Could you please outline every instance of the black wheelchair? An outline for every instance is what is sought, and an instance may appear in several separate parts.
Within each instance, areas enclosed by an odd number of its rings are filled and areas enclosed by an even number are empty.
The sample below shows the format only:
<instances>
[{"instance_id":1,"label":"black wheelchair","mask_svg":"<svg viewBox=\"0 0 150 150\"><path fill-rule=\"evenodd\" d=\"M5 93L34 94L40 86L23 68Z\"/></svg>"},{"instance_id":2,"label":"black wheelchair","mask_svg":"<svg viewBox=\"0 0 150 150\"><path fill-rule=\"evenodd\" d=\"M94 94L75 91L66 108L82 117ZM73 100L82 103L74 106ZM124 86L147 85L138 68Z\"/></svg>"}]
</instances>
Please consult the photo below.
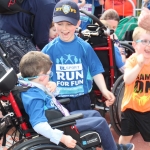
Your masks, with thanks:
<instances>
[{"instance_id":1,"label":"black wheelchair","mask_svg":"<svg viewBox=\"0 0 150 150\"><path fill-rule=\"evenodd\" d=\"M7 61L3 55L0 55L1 56L2 56L1 62L7 62L7 71L6 68L4 70L4 66L0 65L0 76L1 74L0 83L0 112L1 110L3 116L0 121L0 138L4 137L3 138L3 141L2 146L5 146L6 140L6 135L11 128L15 128L13 135L18 137L19 141L14 140L16 139L14 136L13 141L13 145L7 150L49 150L47 149L54 150L70 150L66 146L61 143L57 145L53 143L48 139L34 132L29 122L29 119L23 107L22 101L20 97L20 92L28 90L27 89L17 85L18 78L14 70L12 69ZM77 140L77 144L75 148L72 150L95 150L96 148L101 146L101 138L100 138L98 133L94 131L87 131L79 133L76 129L75 126L76 120L82 118L83 116L81 113L64 117L62 115L59 111L55 110L47 110L46 112L45 110L46 117L47 117L52 128L57 128L63 130L66 135L70 135L75 139ZM63 99L59 101L62 103L62 104L68 102L69 99Z\"/></svg>"},{"instance_id":2,"label":"black wheelchair","mask_svg":"<svg viewBox=\"0 0 150 150\"><path fill-rule=\"evenodd\" d=\"M123 78L123 75L119 77L116 81L112 90L112 91L114 94L116 98L116 99L113 105L111 106L110 107L110 116L111 124L114 129L119 136L121 133L121 105L124 93L125 86Z\"/></svg>"},{"instance_id":3,"label":"black wheelchair","mask_svg":"<svg viewBox=\"0 0 150 150\"><path fill-rule=\"evenodd\" d=\"M101 61L102 64L104 68L105 72L103 73L107 88L111 91L113 87L115 82L118 78L118 77L122 75L122 74L118 69L116 65L115 58L114 46L114 42L111 38L110 40L110 35L114 33L114 31L112 30L110 30L103 25L98 18L93 15L81 10L81 12L90 17L93 21L97 23L97 25L93 24L91 24L87 26L87 30L81 32L81 33L80 37L89 43L93 48L95 52ZM95 108L100 111L101 115L104 116L105 116L105 112L109 111L109 108L106 107L105 102L104 104L105 99L102 95L97 86L94 82L93 84L93 88L91 93L90 93L92 101L92 107ZM131 54L135 52L134 48L126 41L120 41L121 47L124 48L126 56L127 59ZM101 100L101 102L98 101Z\"/></svg>"}]
</instances>

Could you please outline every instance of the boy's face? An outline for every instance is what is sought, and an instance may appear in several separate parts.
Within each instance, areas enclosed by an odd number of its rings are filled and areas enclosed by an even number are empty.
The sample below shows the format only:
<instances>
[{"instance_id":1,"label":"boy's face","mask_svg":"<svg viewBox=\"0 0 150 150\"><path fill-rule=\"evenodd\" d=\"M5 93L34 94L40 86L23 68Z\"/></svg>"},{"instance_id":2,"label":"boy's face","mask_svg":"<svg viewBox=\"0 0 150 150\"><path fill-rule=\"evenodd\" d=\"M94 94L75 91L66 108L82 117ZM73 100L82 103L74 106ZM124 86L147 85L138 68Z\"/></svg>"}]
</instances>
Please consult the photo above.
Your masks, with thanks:
<instances>
[{"instance_id":1,"label":"boy's face","mask_svg":"<svg viewBox=\"0 0 150 150\"><path fill-rule=\"evenodd\" d=\"M80 21L79 20L76 26L75 26L72 24L68 22L64 21L60 22L54 24L56 28L56 30L61 40L65 42L70 42L74 39L74 35L76 28L80 25Z\"/></svg>"},{"instance_id":2,"label":"boy's face","mask_svg":"<svg viewBox=\"0 0 150 150\"><path fill-rule=\"evenodd\" d=\"M55 26L54 26L50 28L49 34L49 38L53 39L57 37L58 35L56 31L56 30Z\"/></svg>"},{"instance_id":3,"label":"boy's face","mask_svg":"<svg viewBox=\"0 0 150 150\"><path fill-rule=\"evenodd\" d=\"M150 40L150 34L144 34L136 41L138 42L133 42L133 44L132 44L137 54L143 54L144 58L149 59L150 57L150 42L149 44Z\"/></svg>"},{"instance_id":4,"label":"boy's face","mask_svg":"<svg viewBox=\"0 0 150 150\"><path fill-rule=\"evenodd\" d=\"M113 29L115 31L118 25L118 21L114 20L106 20L112 30Z\"/></svg>"}]
</instances>

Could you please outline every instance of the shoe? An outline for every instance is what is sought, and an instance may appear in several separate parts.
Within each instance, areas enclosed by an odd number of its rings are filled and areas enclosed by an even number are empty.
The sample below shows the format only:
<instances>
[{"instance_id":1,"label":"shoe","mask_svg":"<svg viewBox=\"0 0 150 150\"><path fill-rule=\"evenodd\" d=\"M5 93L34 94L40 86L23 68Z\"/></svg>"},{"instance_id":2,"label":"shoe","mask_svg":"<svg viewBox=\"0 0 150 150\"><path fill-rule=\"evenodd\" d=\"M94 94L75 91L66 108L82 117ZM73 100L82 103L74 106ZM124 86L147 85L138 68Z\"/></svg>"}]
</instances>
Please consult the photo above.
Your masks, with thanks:
<instances>
[{"instance_id":1,"label":"shoe","mask_svg":"<svg viewBox=\"0 0 150 150\"><path fill-rule=\"evenodd\" d=\"M117 144L117 150L134 150L134 144L133 143L129 143L127 144L123 145L125 144Z\"/></svg>"}]
</instances>

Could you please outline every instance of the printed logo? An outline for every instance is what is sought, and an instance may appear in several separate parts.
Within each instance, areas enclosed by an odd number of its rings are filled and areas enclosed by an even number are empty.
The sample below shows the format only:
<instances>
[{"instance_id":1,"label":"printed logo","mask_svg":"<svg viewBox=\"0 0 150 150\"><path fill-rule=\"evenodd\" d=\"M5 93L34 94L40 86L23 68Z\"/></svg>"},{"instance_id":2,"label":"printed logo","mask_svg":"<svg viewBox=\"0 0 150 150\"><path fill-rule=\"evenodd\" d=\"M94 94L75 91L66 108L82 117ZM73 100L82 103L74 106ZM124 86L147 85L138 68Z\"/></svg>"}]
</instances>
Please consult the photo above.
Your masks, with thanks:
<instances>
[{"instance_id":1,"label":"printed logo","mask_svg":"<svg viewBox=\"0 0 150 150\"><path fill-rule=\"evenodd\" d=\"M56 58L56 65L57 83L58 88L59 86L60 94L69 93L74 95L78 93L80 95L84 93L83 89L83 85L84 79L83 81L84 76L83 71L83 67L81 62L81 58L77 58L77 56L69 54L64 54L63 56Z\"/></svg>"},{"instance_id":2,"label":"printed logo","mask_svg":"<svg viewBox=\"0 0 150 150\"><path fill-rule=\"evenodd\" d=\"M86 141L82 141L82 145L87 145L87 142Z\"/></svg>"},{"instance_id":3,"label":"printed logo","mask_svg":"<svg viewBox=\"0 0 150 150\"><path fill-rule=\"evenodd\" d=\"M70 12L71 8L71 6L67 5L63 5L62 7L62 11L66 14L68 14Z\"/></svg>"}]
</instances>

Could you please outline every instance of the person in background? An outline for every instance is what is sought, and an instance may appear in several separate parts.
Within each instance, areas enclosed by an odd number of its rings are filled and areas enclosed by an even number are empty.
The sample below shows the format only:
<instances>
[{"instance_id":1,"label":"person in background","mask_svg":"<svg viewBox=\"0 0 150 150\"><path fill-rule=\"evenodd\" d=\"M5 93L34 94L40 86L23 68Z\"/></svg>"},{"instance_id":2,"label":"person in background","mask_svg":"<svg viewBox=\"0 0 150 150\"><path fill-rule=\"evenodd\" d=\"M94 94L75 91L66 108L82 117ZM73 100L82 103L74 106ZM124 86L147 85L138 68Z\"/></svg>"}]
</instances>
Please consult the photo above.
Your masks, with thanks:
<instances>
[{"instance_id":1,"label":"person in background","mask_svg":"<svg viewBox=\"0 0 150 150\"><path fill-rule=\"evenodd\" d=\"M133 16L135 10L134 9L131 3L132 2L130 2L127 0L105 0L105 2L104 6L105 10L112 9L116 10L120 18L121 19L128 16ZM133 3L136 8L136 0L132 0Z\"/></svg>"},{"instance_id":2,"label":"person in background","mask_svg":"<svg viewBox=\"0 0 150 150\"><path fill-rule=\"evenodd\" d=\"M133 40L132 44L135 50L135 53L130 56L126 61L125 68L124 77L123 77L125 84L125 89L123 98L121 106L121 135L118 142L124 144L130 142L134 134L138 132L140 132L140 133L143 138L145 142L150 142L150 99L149 97L150 93L149 86L150 64L150 31L148 31L140 27L136 27L133 32Z\"/></svg>"},{"instance_id":3,"label":"person in background","mask_svg":"<svg viewBox=\"0 0 150 150\"><path fill-rule=\"evenodd\" d=\"M82 7L86 4L86 0L71 0L73 1L77 4L78 4L79 9L80 8Z\"/></svg>"},{"instance_id":4,"label":"person in background","mask_svg":"<svg viewBox=\"0 0 150 150\"><path fill-rule=\"evenodd\" d=\"M142 8L143 6L149 9L150 11L150 0L143 0L142 3Z\"/></svg>"},{"instance_id":5,"label":"person in background","mask_svg":"<svg viewBox=\"0 0 150 150\"><path fill-rule=\"evenodd\" d=\"M119 69L123 74L124 71L124 62L126 61L126 57L124 49L122 48L117 36L115 35L117 34L113 33L114 34L110 35L110 37L114 42L114 48L115 52L116 64ZM117 12L113 9L109 9L105 11L102 15L100 19L100 20L104 25L110 29L114 30L115 33L115 31L118 25L119 21L119 16Z\"/></svg>"},{"instance_id":6,"label":"person in background","mask_svg":"<svg viewBox=\"0 0 150 150\"><path fill-rule=\"evenodd\" d=\"M45 45L49 43L49 31L52 20L53 10L56 4L59 0L24 0L22 4L21 5L22 9L23 9L31 13L32 15L26 13L20 12L14 14L8 15L0 15L0 42L3 47L3 51L5 50L9 55L10 61L11 59L11 64L17 74L19 71L19 64L20 60L24 54L31 50L35 50L36 52L36 46L40 49L42 49Z\"/></svg>"},{"instance_id":7,"label":"person in background","mask_svg":"<svg viewBox=\"0 0 150 150\"><path fill-rule=\"evenodd\" d=\"M49 43L51 41L58 36L56 29L53 22L52 23L50 27L49 34Z\"/></svg>"},{"instance_id":8,"label":"person in background","mask_svg":"<svg viewBox=\"0 0 150 150\"><path fill-rule=\"evenodd\" d=\"M93 14L97 16L100 10L95 12L95 7L98 7L97 10L100 8L99 6L104 4L104 1L102 0L86 0L84 6L80 7L81 10L84 10L91 14ZM82 13L81 12L80 17L81 22L80 26L82 30L85 30L87 27L87 25L92 24L92 19L84 14Z\"/></svg>"}]
</instances>

